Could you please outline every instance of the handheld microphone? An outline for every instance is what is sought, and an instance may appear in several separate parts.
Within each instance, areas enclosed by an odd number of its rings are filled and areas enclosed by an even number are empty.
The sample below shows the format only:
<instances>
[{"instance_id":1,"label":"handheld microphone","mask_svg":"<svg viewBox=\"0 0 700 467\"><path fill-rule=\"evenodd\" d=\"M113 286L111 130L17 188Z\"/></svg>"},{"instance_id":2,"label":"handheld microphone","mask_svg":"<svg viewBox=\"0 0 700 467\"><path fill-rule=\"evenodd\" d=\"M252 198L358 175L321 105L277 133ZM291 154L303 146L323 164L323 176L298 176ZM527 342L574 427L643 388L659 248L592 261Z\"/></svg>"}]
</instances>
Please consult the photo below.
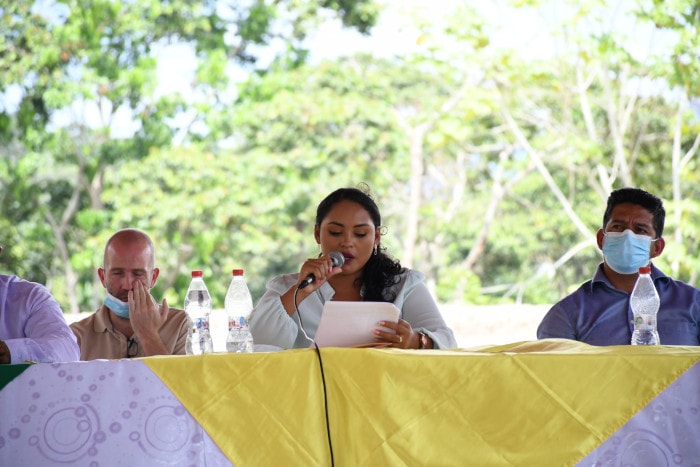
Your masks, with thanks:
<instances>
[{"instance_id":1,"label":"handheld microphone","mask_svg":"<svg viewBox=\"0 0 700 467\"><path fill-rule=\"evenodd\" d=\"M342 267L344 263L345 259L342 253L335 251L331 251L328 256L330 257L332 263L332 267ZM315 277L314 274L310 274L299 284L298 289L302 289L315 281Z\"/></svg>"}]
</instances>

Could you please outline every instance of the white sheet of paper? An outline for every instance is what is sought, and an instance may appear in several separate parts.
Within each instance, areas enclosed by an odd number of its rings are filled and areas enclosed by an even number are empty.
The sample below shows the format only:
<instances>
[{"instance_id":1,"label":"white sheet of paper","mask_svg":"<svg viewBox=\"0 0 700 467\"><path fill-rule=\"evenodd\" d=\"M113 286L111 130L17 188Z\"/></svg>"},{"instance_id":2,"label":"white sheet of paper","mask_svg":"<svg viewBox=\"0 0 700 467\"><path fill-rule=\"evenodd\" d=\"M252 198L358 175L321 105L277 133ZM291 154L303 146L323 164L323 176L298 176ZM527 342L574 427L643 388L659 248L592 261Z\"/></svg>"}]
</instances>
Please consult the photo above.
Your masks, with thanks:
<instances>
[{"instance_id":1,"label":"white sheet of paper","mask_svg":"<svg viewBox=\"0 0 700 467\"><path fill-rule=\"evenodd\" d=\"M373 343L375 335L373 333L374 329L380 328L379 321L385 321L398 322L400 311L393 303L383 302L366 302L326 301L314 340L319 347L349 347Z\"/></svg>"}]
</instances>

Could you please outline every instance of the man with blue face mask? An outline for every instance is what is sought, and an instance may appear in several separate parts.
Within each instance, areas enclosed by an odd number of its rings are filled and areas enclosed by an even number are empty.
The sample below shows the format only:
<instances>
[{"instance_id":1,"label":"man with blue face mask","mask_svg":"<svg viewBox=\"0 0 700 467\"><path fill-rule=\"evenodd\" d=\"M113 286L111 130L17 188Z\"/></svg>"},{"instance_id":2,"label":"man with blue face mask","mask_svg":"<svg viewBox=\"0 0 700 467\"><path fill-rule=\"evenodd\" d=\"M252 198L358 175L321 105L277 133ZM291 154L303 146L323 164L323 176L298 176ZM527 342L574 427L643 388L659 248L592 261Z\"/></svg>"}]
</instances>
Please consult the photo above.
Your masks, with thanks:
<instances>
[{"instance_id":1,"label":"man with blue face mask","mask_svg":"<svg viewBox=\"0 0 700 467\"><path fill-rule=\"evenodd\" d=\"M155 256L154 245L146 233L136 229L124 229L115 233L108 241L105 248L102 268L98 268L98 276L105 289L104 303L94 314L70 325L81 347L81 360L130 358L157 355L184 355L188 328L186 315L183 310L170 308L165 299L159 305L149 292L155 284L160 271L155 266Z\"/></svg>"},{"instance_id":2,"label":"man with blue face mask","mask_svg":"<svg viewBox=\"0 0 700 467\"><path fill-rule=\"evenodd\" d=\"M700 290L685 283L671 279L653 265L652 260L663 252L665 245L663 234L665 211L661 199L643 190L634 188L624 188L611 192L603 219L603 228L597 231L597 243L603 254L603 262L599 266L592 280L585 283L576 291L555 304L544 317L537 330L537 338L567 338L595 345L621 345L630 344L633 327L632 314L629 304L631 292L636 282L639 267L651 265L651 275L660 298L660 308L656 319L661 345L700 345Z\"/></svg>"}]
</instances>

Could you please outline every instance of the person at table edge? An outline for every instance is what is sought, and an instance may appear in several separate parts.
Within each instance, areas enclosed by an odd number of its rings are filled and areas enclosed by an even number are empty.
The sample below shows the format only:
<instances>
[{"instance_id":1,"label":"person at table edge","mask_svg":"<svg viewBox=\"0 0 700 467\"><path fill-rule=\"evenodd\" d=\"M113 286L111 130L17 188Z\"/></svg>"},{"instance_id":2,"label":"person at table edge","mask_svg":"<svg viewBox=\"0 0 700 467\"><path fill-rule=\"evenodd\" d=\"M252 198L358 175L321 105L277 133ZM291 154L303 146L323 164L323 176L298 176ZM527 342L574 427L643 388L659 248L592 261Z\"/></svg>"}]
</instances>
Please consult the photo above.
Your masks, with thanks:
<instances>
[{"instance_id":1,"label":"person at table edge","mask_svg":"<svg viewBox=\"0 0 700 467\"><path fill-rule=\"evenodd\" d=\"M602 228L597 231L597 244L603 254L603 261L598 267L592 279L586 282L577 290L554 305L543 318L537 330L537 339L552 338L572 339L594 345L619 345L630 344L634 327L630 305L630 295L637 279L639 267L650 265L652 278L660 298L660 308L657 315L657 327L661 345L676 345L695 346L700 345L700 290L683 282L669 278L650 261L662 254L665 246L663 235L665 212L662 200L654 195L638 188L621 188L610 193L604 215Z\"/></svg>"},{"instance_id":2,"label":"person at table edge","mask_svg":"<svg viewBox=\"0 0 700 467\"><path fill-rule=\"evenodd\" d=\"M25 280L13 275L0 275L0 364L41 363L76 361L80 359L80 352L76 340L65 319L60 305L43 285ZM0 253L4 250L0 246Z\"/></svg>"},{"instance_id":3,"label":"person at table edge","mask_svg":"<svg viewBox=\"0 0 700 467\"><path fill-rule=\"evenodd\" d=\"M77 322L71 324L71 328L77 337L81 350L81 360L130 358L158 355L184 355L188 328L187 317L183 310L169 307L166 298L159 305L149 291L156 283L160 270L155 265L155 247L149 236L139 229L127 228L115 232L106 243L103 259L103 267L98 268L97 272L106 294L103 304L96 312Z\"/></svg>"},{"instance_id":4,"label":"person at table edge","mask_svg":"<svg viewBox=\"0 0 700 467\"><path fill-rule=\"evenodd\" d=\"M370 195L368 187L363 190L356 188L341 188L331 193L318 205L314 229L314 237L321 250L320 257L305 260L298 273L277 276L268 282L267 290L251 314L251 330L256 344L266 344L286 348L308 347L311 341L304 335L304 331L312 339L319 324L324 304L328 300L355 301L378 301L393 302L401 312L399 322L381 322L389 331L375 329L375 342L398 348L454 348L456 344L452 330L446 325L431 295L423 283L424 275L416 270L405 268L387 255L381 242L382 232L381 215L376 204ZM346 260L342 267L334 267L328 253L334 251L341 252ZM311 273L316 280L299 289L297 297L299 313L295 311L294 292Z\"/></svg>"}]
</instances>

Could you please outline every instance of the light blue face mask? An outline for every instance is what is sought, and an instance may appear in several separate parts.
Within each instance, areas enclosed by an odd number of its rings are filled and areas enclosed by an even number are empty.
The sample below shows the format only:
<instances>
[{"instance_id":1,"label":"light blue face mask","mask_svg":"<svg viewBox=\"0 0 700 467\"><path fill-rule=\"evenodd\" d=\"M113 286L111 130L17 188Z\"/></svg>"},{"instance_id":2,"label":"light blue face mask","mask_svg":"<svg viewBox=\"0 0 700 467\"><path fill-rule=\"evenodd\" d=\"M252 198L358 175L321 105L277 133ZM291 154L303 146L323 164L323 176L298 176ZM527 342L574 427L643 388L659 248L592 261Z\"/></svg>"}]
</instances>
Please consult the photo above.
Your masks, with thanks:
<instances>
[{"instance_id":1,"label":"light blue face mask","mask_svg":"<svg viewBox=\"0 0 700 467\"><path fill-rule=\"evenodd\" d=\"M606 262L611 269L621 274L630 274L637 273L640 267L647 266L650 261L650 250L652 239L650 236L636 234L628 229L623 232L604 232L605 237L602 249Z\"/></svg>"},{"instance_id":2,"label":"light blue face mask","mask_svg":"<svg viewBox=\"0 0 700 467\"><path fill-rule=\"evenodd\" d=\"M119 317L129 319L129 306L128 302L124 302L108 293L103 303Z\"/></svg>"}]
</instances>

